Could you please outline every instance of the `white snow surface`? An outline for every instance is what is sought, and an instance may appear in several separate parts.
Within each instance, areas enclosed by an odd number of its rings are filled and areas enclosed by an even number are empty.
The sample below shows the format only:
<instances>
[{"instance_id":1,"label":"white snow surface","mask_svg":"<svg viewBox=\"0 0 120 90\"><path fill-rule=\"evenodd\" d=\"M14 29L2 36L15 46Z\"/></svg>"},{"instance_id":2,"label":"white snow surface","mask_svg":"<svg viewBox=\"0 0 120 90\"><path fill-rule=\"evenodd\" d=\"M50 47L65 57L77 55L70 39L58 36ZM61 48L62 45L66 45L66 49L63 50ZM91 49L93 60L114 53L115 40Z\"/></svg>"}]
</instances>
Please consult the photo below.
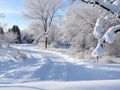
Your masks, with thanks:
<instances>
[{"instance_id":1,"label":"white snow surface","mask_svg":"<svg viewBox=\"0 0 120 90\"><path fill-rule=\"evenodd\" d=\"M32 82L17 84L0 84L0 90L120 90L120 85L119 87L120 81L120 80L101 80L97 81L80 81L72 82L74 81L70 82L50 81L36 82Z\"/></svg>"},{"instance_id":2,"label":"white snow surface","mask_svg":"<svg viewBox=\"0 0 120 90\"><path fill-rule=\"evenodd\" d=\"M120 88L119 83L120 85L120 64L106 64L91 62L84 62L75 58L71 58L70 56L63 55L63 54L51 51L43 50L38 50L34 48L34 45L21 44L16 45L13 45L15 51L16 50L20 52L15 55L20 55L18 54L22 53L26 54L27 58L21 58L21 56L20 56L16 58L14 57L14 53L10 53L12 51L8 49L1 49L5 51L4 52L0 51L0 57L3 57L3 55L5 55L4 57L0 64L0 90L119 90ZM9 53L12 56L10 57L9 58Z\"/></svg>"}]
</instances>

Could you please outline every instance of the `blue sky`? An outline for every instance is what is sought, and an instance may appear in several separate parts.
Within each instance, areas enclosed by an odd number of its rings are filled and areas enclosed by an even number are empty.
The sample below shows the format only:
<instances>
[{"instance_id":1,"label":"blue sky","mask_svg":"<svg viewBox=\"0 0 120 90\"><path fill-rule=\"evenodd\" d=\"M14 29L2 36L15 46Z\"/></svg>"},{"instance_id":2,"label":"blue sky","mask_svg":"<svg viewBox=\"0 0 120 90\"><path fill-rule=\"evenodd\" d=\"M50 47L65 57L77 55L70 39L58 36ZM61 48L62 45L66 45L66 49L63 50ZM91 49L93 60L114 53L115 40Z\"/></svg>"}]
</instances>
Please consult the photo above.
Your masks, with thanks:
<instances>
[{"instance_id":1,"label":"blue sky","mask_svg":"<svg viewBox=\"0 0 120 90\"><path fill-rule=\"evenodd\" d=\"M12 27L13 25L17 25L21 28L19 29L23 29L27 27L28 23L28 21L22 18L22 13L24 10L25 9L23 5L24 1L25 0L0 0L0 12L5 12L5 18L0 18L0 23L7 23L9 27Z\"/></svg>"},{"instance_id":2,"label":"blue sky","mask_svg":"<svg viewBox=\"0 0 120 90\"><path fill-rule=\"evenodd\" d=\"M26 0L0 0L0 12L5 12L5 18L0 18L0 23L7 23L9 28L12 28L13 25L18 25L21 30L27 28L29 23L28 20L23 19L22 16L22 12L25 11L26 8L23 6L25 5L23 5ZM68 2L68 0L63 0L65 4L66 2L67 6L69 5Z\"/></svg>"}]
</instances>

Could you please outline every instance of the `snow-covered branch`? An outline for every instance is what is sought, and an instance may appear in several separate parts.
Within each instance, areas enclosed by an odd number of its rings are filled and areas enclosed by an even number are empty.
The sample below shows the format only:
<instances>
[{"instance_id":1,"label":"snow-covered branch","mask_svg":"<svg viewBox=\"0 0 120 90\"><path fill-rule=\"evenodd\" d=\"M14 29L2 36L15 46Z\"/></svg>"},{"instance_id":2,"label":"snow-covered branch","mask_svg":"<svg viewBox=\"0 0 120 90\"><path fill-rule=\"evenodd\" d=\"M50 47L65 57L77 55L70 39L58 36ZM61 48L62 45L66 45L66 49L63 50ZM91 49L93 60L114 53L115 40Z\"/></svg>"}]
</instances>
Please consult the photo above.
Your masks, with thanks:
<instances>
[{"instance_id":1,"label":"snow-covered branch","mask_svg":"<svg viewBox=\"0 0 120 90\"><path fill-rule=\"evenodd\" d=\"M98 5L100 6L108 11L109 11L115 15L120 19L120 0L116 0L113 2L110 1L112 0L80 0L86 3L88 3Z\"/></svg>"},{"instance_id":2,"label":"snow-covered branch","mask_svg":"<svg viewBox=\"0 0 120 90\"><path fill-rule=\"evenodd\" d=\"M114 42L115 34L120 31L120 25L116 25L118 26L114 26L108 29L108 30L104 35L102 38L98 39L98 43L96 48L93 50L92 55L94 57L99 57L103 56L103 51L104 51L102 46L103 46L104 43L107 42L110 44L112 44ZM95 32L93 32L97 34L99 33Z\"/></svg>"},{"instance_id":3,"label":"snow-covered branch","mask_svg":"<svg viewBox=\"0 0 120 90\"><path fill-rule=\"evenodd\" d=\"M98 19L95 25L94 29L93 34L95 37L95 38L99 39L100 38L103 31L103 28L102 23L100 19Z\"/></svg>"}]
</instances>

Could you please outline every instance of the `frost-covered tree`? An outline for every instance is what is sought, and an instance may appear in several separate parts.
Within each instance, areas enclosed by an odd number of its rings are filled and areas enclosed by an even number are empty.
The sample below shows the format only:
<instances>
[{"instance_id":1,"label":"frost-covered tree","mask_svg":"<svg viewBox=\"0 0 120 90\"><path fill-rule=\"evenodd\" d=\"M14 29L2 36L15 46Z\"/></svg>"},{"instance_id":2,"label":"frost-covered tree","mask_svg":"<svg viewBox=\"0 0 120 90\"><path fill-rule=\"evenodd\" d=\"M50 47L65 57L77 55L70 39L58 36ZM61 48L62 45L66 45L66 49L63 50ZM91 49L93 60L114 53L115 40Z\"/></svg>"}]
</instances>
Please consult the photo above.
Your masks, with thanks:
<instances>
[{"instance_id":1,"label":"frost-covered tree","mask_svg":"<svg viewBox=\"0 0 120 90\"><path fill-rule=\"evenodd\" d=\"M3 40L3 36L4 32L2 27L0 27L0 48L2 46Z\"/></svg>"},{"instance_id":2,"label":"frost-covered tree","mask_svg":"<svg viewBox=\"0 0 120 90\"><path fill-rule=\"evenodd\" d=\"M83 52L85 52L85 50L89 50L90 48L95 46L96 40L94 40L93 34L92 32L94 28L94 26L98 17L101 17L105 13L103 9L103 12L100 12L99 7L94 7L90 5L79 5L73 8L70 8L65 17L64 16L64 20L61 30L62 28L63 34L61 38L62 43L66 44L67 45L71 45L71 48L76 51ZM93 11L92 13L90 12Z\"/></svg>"},{"instance_id":3,"label":"frost-covered tree","mask_svg":"<svg viewBox=\"0 0 120 90\"><path fill-rule=\"evenodd\" d=\"M17 35L14 33L10 32L6 32L4 33L0 33L0 47L2 47L9 48L11 43L13 43L17 41Z\"/></svg>"},{"instance_id":4,"label":"frost-covered tree","mask_svg":"<svg viewBox=\"0 0 120 90\"><path fill-rule=\"evenodd\" d=\"M44 37L45 39L44 34L44 30L42 24L42 23L36 21L32 21L29 25L28 31L29 29L29 35L31 35L34 40L33 43L44 43L45 41ZM48 40L47 39L47 41L48 41Z\"/></svg>"},{"instance_id":5,"label":"frost-covered tree","mask_svg":"<svg viewBox=\"0 0 120 90\"><path fill-rule=\"evenodd\" d=\"M13 29L9 29L9 32L13 33L17 35L17 39L16 43L21 43L22 42L21 39L21 33L19 27L16 25L15 25L11 28Z\"/></svg>"},{"instance_id":6,"label":"frost-covered tree","mask_svg":"<svg viewBox=\"0 0 120 90\"><path fill-rule=\"evenodd\" d=\"M16 33L11 31L11 30L12 29L8 29L7 25L8 24L1 24L0 22L0 47L9 47L11 43L16 42L17 42L17 37L18 37ZM7 31L9 32L5 32L7 29L9 30Z\"/></svg>"},{"instance_id":7,"label":"frost-covered tree","mask_svg":"<svg viewBox=\"0 0 120 90\"><path fill-rule=\"evenodd\" d=\"M29 25L29 26L26 30L22 31L22 39L25 44L25 42L28 43L26 42L31 43L38 43L40 46L44 44L45 40L44 42L44 36L43 38L44 35L40 33L43 33L44 31L42 27L39 26L41 26L40 23L35 22L31 22ZM53 23L51 26L50 30L48 34L48 43L49 45L57 47L56 45L59 44L59 38L61 37L60 33L61 35L61 31L59 27L56 23Z\"/></svg>"},{"instance_id":8,"label":"frost-covered tree","mask_svg":"<svg viewBox=\"0 0 120 90\"><path fill-rule=\"evenodd\" d=\"M22 43L33 43L34 40L32 35L28 32L30 32L30 30L28 31L27 29L26 31L22 31L21 34Z\"/></svg>"},{"instance_id":9,"label":"frost-covered tree","mask_svg":"<svg viewBox=\"0 0 120 90\"><path fill-rule=\"evenodd\" d=\"M0 27L0 34L3 34L4 32L2 27Z\"/></svg>"},{"instance_id":10,"label":"frost-covered tree","mask_svg":"<svg viewBox=\"0 0 120 90\"><path fill-rule=\"evenodd\" d=\"M8 29L8 24L6 23L0 23L0 27L5 31L9 30Z\"/></svg>"},{"instance_id":11,"label":"frost-covered tree","mask_svg":"<svg viewBox=\"0 0 120 90\"><path fill-rule=\"evenodd\" d=\"M57 46L59 43L59 39L61 36L61 31L58 25L54 23L53 25L52 23L51 29L48 35L48 40L49 44L55 47L57 47Z\"/></svg>"},{"instance_id":12,"label":"frost-covered tree","mask_svg":"<svg viewBox=\"0 0 120 90\"><path fill-rule=\"evenodd\" d=\"M3 38L5 46L3 46L9 48L11 43L13 43L17 41L17 34L12 32L7 32L4 34L4 38Z\"/></svg>"},{"instance_id":13,"label":"frost-covered tree","mask_svg":"<svg viewBox=\"0 0 120 90\"><path fill-rule=\"evenodd\" d=\"M7 24L5 23L0 23L0 47L2 47L2 45L4 42L4 35L6 29L7 31Z\"/></svg>"},{"instance_id":14,"label":"frost-covered tree","mask_svg":"<svg viewBox=\"0 0 120 90\"><path fill-rule=\"evenodd\" d=\"M56 18L58 15L59 10L60 10L63 5L62 4L62 0L27 0L25 4L25 6L28 10L24 15L30 19L37 21L39 21L40 24L42 24L42 27L44 31L43 33L45 37L45 48L47 49L48 38L48 34L50 30L50 28L54 20L56 20Z\"/></svg>"},{"instance_id":15,"label":"frost-covered tree","mask_svg":"<svg viewBox=\"0 0 120 90\"><path fill-rule=\"evenodd\" d=\"M98 39L98 43L97 46L92 53L93 56L98 57L103 56L103 44L106 42L110 43L110 44L114 42L114 40L116 33L120 31L120 25L114 25L114 22L112 26L111 24L111 27L109 27L105 34L100 38ZM120 16L120 0L81 0L82 2L87 3L93 4L94 6L97 5L106 10L107 11L108 11L112 14L118 18L118 22L119 22ZM101 35L102 29L101 29L98 30L97 28L95 33L94 31L94 36L95 34L99 36L98 37L102 36ZM98 25L99 27L100 28L101 28L100 24ZM73 0L71 1L75 1L77 0ZM101 31L99 33L99 30ZM109 17L111 17L110 15ZM98 22L96 23L98 24Z\"/></svg>"}]
</instances>

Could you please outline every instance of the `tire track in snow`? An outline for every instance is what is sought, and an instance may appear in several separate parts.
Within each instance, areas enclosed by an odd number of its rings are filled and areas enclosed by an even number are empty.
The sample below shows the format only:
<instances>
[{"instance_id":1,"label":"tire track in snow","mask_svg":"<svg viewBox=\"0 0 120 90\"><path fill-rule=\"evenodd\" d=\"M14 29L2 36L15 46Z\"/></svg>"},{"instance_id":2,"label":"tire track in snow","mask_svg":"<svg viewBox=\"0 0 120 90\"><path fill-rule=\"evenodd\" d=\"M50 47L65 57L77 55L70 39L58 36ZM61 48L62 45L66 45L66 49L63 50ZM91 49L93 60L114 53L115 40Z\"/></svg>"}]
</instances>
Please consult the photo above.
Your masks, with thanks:
<instances>
[{"instance_id":1,"label":"tire track in snow","mask_svg":"<svg viewBox=\"0 0 120 90\"><path fill-rule=\"evenodd\" d=\"M32 48L34 47L27 45L19 45L15 48L17 48L21 51L27 54L28 54L28 59L22 62L14 63L12 65L16 64L15 65L15 67L9 68L6 67L6 71L4 76L4 73L3 76L0 77L2 80L2 77L6 78L15 79L22 79L22 81L30 81L31 79L35 81L46 80L53 80L70 81L88 80L109 79L119 79L120 77L119 75L120 73L116 68L114 65L108 65L94 64L96 65L85 63L84 64L79 62L74 61L70 61L71 59L65 57L64 55L53 52L48 51L44 50L37 50ZM117 68L119 68L120 67L118 64ZM108 69L111 68L112 68L112 70ZM5 76L6 74L8 76Z\"/></svg>"}]
</instances>

